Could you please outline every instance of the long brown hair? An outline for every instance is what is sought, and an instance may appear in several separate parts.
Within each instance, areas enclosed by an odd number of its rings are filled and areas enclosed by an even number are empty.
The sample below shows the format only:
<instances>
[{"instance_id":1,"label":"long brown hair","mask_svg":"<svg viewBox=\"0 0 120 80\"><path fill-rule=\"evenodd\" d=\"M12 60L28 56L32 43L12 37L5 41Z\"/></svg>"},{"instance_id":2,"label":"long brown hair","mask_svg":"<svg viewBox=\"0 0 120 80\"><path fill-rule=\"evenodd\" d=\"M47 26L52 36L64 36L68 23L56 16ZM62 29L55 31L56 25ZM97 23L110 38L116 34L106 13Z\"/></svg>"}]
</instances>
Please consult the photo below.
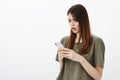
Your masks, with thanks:
<instances>
[{"instance_id":1,"label":"long brown hair","mask_svg":"<svg viewBox=\"0 0 120 80\"><path fill-rule=\"evenodd\" d=\"M86 11L85 7L80 4L75 4L77 5L74 5L68 10L67 15L71 14L75 20L79 22L80 26L79 25L80 33L79 43L81 39L82 40L82 44L81 49L80 48L79 54L84 54L88 52L91 46L92 40L92 36L90 30L90 25L87 11ZM66 47L72 49L74 45L76 36L76 34L71 31L70 32L70 36L66 45Z\"/></svg>"}]
</instances>

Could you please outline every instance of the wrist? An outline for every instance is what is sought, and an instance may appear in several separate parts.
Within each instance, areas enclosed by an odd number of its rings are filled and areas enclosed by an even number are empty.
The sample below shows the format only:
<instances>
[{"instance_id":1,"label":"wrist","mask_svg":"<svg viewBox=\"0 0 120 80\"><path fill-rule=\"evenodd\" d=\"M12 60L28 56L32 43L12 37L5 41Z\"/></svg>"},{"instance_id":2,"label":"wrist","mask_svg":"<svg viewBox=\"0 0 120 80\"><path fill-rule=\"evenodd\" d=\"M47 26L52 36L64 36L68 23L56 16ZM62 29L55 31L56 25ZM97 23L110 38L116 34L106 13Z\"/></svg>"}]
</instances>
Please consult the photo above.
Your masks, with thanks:
<instances>
[{"instance_id":1,"label":"wrist","mask_svg":"<svg viewBox=\"0 0 120 80\"><path fill-rule=\"evenodd\" d=\"M59 62L62 62L63 60L63 58L59 58L61 57L58 58Z\"/></svg>"},{"instance_id":2,"label":"wrist","mask_svg":"<svg viewBox=\"0 0 120 80\"><path fill-rule=\"evenodd\" d=\"M79 58L79 62L82 63L84 59L84 57L80 55Z\"/></svg>"}]
</instances>

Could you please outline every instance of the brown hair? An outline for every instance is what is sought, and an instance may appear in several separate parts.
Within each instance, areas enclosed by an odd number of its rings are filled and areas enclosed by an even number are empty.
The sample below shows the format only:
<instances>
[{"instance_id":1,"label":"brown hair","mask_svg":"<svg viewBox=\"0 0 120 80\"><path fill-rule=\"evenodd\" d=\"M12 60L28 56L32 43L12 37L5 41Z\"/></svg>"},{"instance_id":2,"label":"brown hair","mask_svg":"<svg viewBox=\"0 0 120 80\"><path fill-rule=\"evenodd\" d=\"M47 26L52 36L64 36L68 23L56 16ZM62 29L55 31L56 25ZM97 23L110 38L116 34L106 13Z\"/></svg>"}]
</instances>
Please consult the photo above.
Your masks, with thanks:
<instances>
[{"instance_id":1,"label":"brown hair","mask_svg":"<svg viewBox=\"0 0 120 80\"><path fill-rule=\"evenodd\" d=\"M86 10L85 7L80 4L75 4L77 5L74 5L68 10L67 15L70 14L72 15L75 20L79 22L80 26L79 25L80 29L79 27L80 31L80 36L79 41L79 43L81 39L82 40L82 44L81 48L79 52L79 54L84 54L88 52L91 46L92 40L92 36L90 30L90 25L88 15ZM66 45L66 47L72 49L74 45L76 36L76 34L71 31L70 34L70 36Z\"/></svg>"}]
</instances>

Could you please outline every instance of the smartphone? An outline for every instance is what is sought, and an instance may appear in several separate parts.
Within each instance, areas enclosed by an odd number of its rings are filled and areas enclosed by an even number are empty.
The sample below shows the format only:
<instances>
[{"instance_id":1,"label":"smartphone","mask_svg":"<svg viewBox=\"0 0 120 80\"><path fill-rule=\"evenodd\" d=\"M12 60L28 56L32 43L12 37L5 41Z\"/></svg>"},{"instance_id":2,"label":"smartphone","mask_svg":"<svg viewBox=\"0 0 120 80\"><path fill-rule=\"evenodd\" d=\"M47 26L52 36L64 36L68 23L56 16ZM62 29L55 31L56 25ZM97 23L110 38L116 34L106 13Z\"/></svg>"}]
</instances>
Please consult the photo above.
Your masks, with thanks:
<instances>
[{"instance_id":1,"label":"smartphone","mask_svg":"<svg viewBox=\"0 0 120 80\"><path fill-rule=\"evenodd\" d=\"M64 48L64 46L59 42L55 42L55 45L59 48Z\"/></svg>"}]
</instances>

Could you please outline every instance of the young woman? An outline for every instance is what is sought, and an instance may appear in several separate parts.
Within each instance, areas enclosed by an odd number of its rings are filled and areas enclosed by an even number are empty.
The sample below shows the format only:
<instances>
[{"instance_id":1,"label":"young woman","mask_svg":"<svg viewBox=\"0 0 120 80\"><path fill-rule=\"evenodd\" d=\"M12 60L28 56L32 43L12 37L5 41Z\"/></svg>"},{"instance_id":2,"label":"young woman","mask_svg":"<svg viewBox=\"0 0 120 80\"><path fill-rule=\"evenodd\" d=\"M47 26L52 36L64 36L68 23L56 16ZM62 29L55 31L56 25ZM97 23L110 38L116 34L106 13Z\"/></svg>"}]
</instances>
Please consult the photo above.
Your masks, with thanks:
<instances>
[{"instance_id":1,"label":"young woman","mask_svg":"<svg viewBox=\"0 0 120 80\"><path fill-rule=\"evenodd\" d=\"M59 48L57 52L56 60L59 61L60 65L60 72L57 78L57 80L101 80L102 75L103 71L104 63L104 56L105 48L103 40L101 38L91 34L90 29L90 25L88 15L86 10L84 6L80 4L75 4L77 5L74 5L69 9L67 13L68 17L68 21L70 26L71 31L70 32L70 36L66 36L61 39L61 43L63 44L65 48Z\"/></svg>"}]
</instances>

